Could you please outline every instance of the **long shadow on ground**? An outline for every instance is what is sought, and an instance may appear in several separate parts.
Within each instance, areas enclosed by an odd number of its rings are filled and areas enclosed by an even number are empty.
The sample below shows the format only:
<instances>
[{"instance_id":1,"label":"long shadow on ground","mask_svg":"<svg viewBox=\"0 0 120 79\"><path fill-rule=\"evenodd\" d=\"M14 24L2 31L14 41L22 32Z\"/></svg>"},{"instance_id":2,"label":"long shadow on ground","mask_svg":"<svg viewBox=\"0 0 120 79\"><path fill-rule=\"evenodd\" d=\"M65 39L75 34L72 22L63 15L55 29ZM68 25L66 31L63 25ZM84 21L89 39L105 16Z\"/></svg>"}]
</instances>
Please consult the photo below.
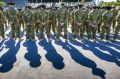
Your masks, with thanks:
<instances>
[{"instance_id":1,"label":"long shadow on ground","mask_svg":"<svg viewBox=\"0 0 120 79\"><path fill-rule=\"evenodd\" d=\"M62 42L56 42L56 44L57 44L61 46L62 46L63 49L67 50L70 54L73 60L77 63L81 65L92 69L92 73L97 76L99 76L104 79L105 79L105 74L106 74L102 69L98 68L97 67L96 63L88 58L87 58L78 50L73 46L71 44Z\"/></svg>"},{"instance_id":2,"label":"long shadow on ground","mask_svg":"<svg viewBox=\"0 0 120 79\"><path fill-rule=\"evenodd\" d=\"M9 71L13 68L13 64L17 61L16 56L16 55L20 48L20 41L16 43L18 44L15 45L15 41L11 39L9 39L9 40L5 42L6 47L4 48L8 48L8 50L0 59L1 68L0 66L0 72L4 73Z\"/></svg>"},{"instance_id":3,"label":"long shadow on ground","mask_svg":"<svg viewBox=\"0 0 120 79\"><path fill-rule=\"evenodd\" d=\"M38 42L40 43L38 44L44 48L45 51L46 49L46 53L47 52L45 56L48 61L52 62L52 63L54 67L55 68L59 70L64 68L65 64L63 62L63 57L58 54L55 48L52 44L53 43L50 43L45 40L41 42Z\"/></svg>"},{"instance_id":4,"label":"long shadow on ground","mask_svg":"<svg viewBox=\"0 0 120 79\"><path fill-rule=\"evenodd\" d=\"M29 63L31 67L35 68L40 66L41 64L41 60L40 62L41 57L38 53L38 49L35 41L26 41L26 43L25 41L23 45L27 48L27 51L24 57L26 57L24 58L30 62L31 63Z\"/></svg>"}]
</instances>

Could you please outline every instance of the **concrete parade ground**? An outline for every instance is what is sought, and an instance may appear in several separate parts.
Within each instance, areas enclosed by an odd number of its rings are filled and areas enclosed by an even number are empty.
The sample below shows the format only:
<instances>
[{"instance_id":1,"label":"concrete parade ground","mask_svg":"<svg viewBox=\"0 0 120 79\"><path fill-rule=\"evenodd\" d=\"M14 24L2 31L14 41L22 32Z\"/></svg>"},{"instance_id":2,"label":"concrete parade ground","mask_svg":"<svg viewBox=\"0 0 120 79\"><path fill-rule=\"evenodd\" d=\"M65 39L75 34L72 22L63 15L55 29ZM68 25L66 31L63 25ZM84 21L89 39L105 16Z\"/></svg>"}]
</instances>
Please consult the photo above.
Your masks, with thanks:
<instances>
[{"instance_id":1,"label":"concrete parade ground","mask_svg":"<svg viewBox=\"0 0 120 79\"><path fill-rule=\"evenodd\" d=\"M18 42L18 38L16 41L9 38L10 36L11 32L9 29L6 33L6 36L7 40L4 41L0 40L0 79L120 79L120 39L119 39L115 42L107 42L98 40L95 42L90 41L86 39L85 38L82 42L80 39L76 39L75 41L70 41L69 39L68 43L65 43L63 38L61 36L61 41L59 42L55 42L54 37L53 35L51 43L46 41L46 40L41 41L36 38L36 41L26 41L24 36L21 38L25 40L19 41ZM25 33L21 32L22 33L24 33L20 35L22 35ZM9 36L8 39L7 36L8 36Z\"/></svg>"}]
</instances>

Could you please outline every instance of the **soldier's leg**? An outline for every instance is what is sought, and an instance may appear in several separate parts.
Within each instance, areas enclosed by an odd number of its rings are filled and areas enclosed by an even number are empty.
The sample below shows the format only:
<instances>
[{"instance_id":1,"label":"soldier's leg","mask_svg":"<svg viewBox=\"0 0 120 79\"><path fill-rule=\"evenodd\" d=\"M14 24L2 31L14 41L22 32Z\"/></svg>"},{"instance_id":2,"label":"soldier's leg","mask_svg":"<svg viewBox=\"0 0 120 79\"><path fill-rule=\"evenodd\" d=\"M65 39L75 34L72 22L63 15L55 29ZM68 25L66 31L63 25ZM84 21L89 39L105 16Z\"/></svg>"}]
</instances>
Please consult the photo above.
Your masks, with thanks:
<instances>
[{"instance_id":1,"label":"soldier's leg","mask_svg":"<svg viewBox=\"0 0 120 79\"><path fill-rule=\"evenodd\" d=\"M29 33L30 29L30 26L28 25L26 25L26 39L29 40L29 36L30 34L29 35L30 31Z\"/></svg>"},{"instance_id":2,"label":"soldier's leg","mask_svg":"<svg viewBox=\"0 0 120 79\"><path fill-rule=\"evenodd\" d=\"M59 25L58 26L56 29L58 30L56 30L57 34L56 32L56 37L57 41L60 40L60 36L61 32L60 29L61 29Z\"/></svg>"},{"instance_id":3,"label":"soldier's leg","mask_svg":"<svg viewBox=\"0 0 120 79\"><path fill-rule=\"evenodd\" d=\"M5 38L5 33L4 24L1 29L0 27L1 31L1 35L4 40Z\"/></svg>"},{"instance_id":4,"label":"soldier's leg","mask_svg":"<svg viewBox=\"0 0 120 79\"><path fill-rule=\"evenodd\" d=\"M87 35L88 39L91 39L91 32L92 30L90 24L87 28Z\"/></svg>"},{"instance_id":5,"label":"soldier's leg","mask_svg":"<svg viewBox=\"0 0 120 79\"><path fill-rule=\"evenodd\" d=\"M41 25L40 30L40 39L44 39L44 27L45 26Z\"/></svg>"},{"instance_id":6,"label":"soldier's leg","mask_svg":"<svg viewBox=\"0 0 120 79\"><path fill-rule=\"evenodd\" d=\"M92 28L92 38L95 39L96 39L96 28Z\"/></svg>"},{"instance_id":7,"label":"soldier's leg","mask_svg":"<svg viewBox=\"0 0 120 79\"><path fill-rule=\"evenodd\" d=\"M15 38L15 25L12 24L11 28L12 34L12 38Z\"/></svg>"},{"instance_id":8,"label":"soldier's leg","mask_svg":"<svg viewBox=\"0 0 120 79\"><path fill-rule=\"evenodd\" d=\"M101 29L101 24L102 23L98 24L98 29L97 30L100 35Z\"/></svg>"},{"instance_id":9,"label":"soldier's leg","mask_svg":"<svg viewBox=\"0 0 120 79\"><path fill-rule=\"evenodd\" d=\"M50 39L50 24L46 29L46 33L48 41L52 41Z\"/></svg>"},{"instance_id":10,"label":"soldier's leg","mask_svg":"<svg viewBox=\"0 0 120 79\"><path fill-rule=\"evenodd\" d=\"M67 38L68 40L67 35L67 24L65 24L64 27L64 36L65 42L67 42Z\"/></svg>"},{"instance_id":11,"label":"soldier's leg","mask_svg":"<svg viewBox=\"0 0 120 79\"><path fill-rule=\"evenodd\" d=\"M21 29L20 31L20 26L16 26L19 27L15 30L17 30L17 36L20 40L20 33Z\"/></svg>"},{"instance_id":12,"label":"soldier's leg","mask_svg":"<svg viewBox=\"0 0 120 79\"><path fill-rule=\"evenodd\" d=\"M80 27L80 38L83 39L84 29L83 25L81 26Z\"/></svg>"},{"instance_id":13,"label":"soldier's leg","mask_svg":"<svg viewBox=\"0 0 120 79\"><path fill-rule=\"evenodd\" d=\"M55 31L56 23L54 21L52 24L52 30L55 35L56 32Z\"/></svg>"},{"instance_id":14,"label":"soldier's leg","mask_svg":"<svg viewBox=\"0 0 120 79\"><path fill-rule=\"evenodd\" d=\"M107 36L106 34L106 40L109 40L110 38L110 27L108 27L106 28L106 32Z\"/></svg>"},{"instance_id":15,"label":"soldier's leg","mask_svg":"<svg viewBox=\"0 0 120 79\"><path fill-rule=\"evenodd\" d=\"M104 39L105 29L106 31L105 25L102 25L101 34L100 36L101 38L102 41Z\"/></svg>"},{"instance_id":16,"label":"soldier's leg","mask_svg":"<svg viewBox=\"0 0 120 79\"><path fill-rule=\"evenodd\" d=\"M119 25L117 26L116 26L115 30L114 39L116 40L118 36L118 34L120 30L120 25Z\"/></svg>"}]
</instances>

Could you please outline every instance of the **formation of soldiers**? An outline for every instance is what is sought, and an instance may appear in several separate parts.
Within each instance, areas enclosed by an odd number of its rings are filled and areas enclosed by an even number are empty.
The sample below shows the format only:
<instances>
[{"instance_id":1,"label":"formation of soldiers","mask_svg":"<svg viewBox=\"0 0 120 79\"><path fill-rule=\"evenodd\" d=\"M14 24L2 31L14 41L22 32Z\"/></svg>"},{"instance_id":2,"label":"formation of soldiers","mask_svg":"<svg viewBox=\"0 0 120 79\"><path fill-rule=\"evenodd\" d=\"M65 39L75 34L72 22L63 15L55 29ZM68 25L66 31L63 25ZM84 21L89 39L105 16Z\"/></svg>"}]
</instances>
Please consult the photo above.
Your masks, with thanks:
<instances>
[{"instance_id":1,"label":"formation of soldiers","mask_svg":"<svg viewBox=\"0 0 120 79\"><path fill-rule=\"evenodd\" d=\"M120 30L120 9L112 6L93 6L91 7L80 4L73 6L66 6L65 3L61 3L61 6L59 7L55 6L47 7L46 5L42 4L35 8L33 8L30 6L25 6L25 9L19 8L17 10L13 7L14 3L10 2L9 4L8 2L8 9L4 10L1 6L0 9L0 35L4 41L5 39L5 29L7 28L11 28L12 36L13 39L17 39L18 37L21 41L21 37L20 35L21 31L21 27L25 30L26 36L26 40L30 40L34 41L36 35L39 36L40 40L44 40L46 34L48 41L51 41L51 36L52 34L55 35L56 39L56 41L59 41L61 36L63 36L66 42L69 40L67 39L74 40L77 38L84 39L87 34L87 38L91 40L96 40L96 35L99 34L101 40L114 40L118 39L118 37ZM71 35L69 38L68 34L71 33ZM69 31L70 29L71 31L71 32ZM110 36L113 35L113 37Z\"/></svg>"}]
</instances>

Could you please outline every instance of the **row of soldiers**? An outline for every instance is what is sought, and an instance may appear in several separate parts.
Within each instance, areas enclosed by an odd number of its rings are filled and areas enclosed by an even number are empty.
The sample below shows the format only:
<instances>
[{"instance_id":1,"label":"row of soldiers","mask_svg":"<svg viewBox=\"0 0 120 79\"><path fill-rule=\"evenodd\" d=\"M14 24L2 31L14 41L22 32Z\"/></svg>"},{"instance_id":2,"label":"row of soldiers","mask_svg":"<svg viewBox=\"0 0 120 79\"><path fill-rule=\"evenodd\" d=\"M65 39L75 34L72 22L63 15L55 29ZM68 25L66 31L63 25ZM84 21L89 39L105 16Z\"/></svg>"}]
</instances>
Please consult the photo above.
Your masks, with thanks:
<instances>
[{"instance_id":1,"label":"row of soldiers","mask_svg":"<svg viewBox=\"0 0 120 79\"><path fill-rule=\"evenodd\" d=\"M51 6L53 7L48 7L43 4L35 8L33 8L30 6L26 6L25 9L22 9L18 8L18 10L15 9L13 5L15 4L11 2L7 4L10 6L5 11L1 6L0 9L0 37L1 35L4 40L5 38L5 28L9 28L10 27L12 32L12 36L14 39L19 38L21 41L21 37L20 35L21 31L21 27L23 27L25 29L26 35L26 40L30 40L31 37L34 42L35 38L35 35L39 35L39 36L42 41L45 37L45 33L49 41L51 41L51 31L56 37L56 41L58 41L60 40L60 36L62 36L62 32L66 43L68 39L69 28L70 30L71 28L72 36L69 38L72 40L76 39L78 37L82 38L80 39L82 40L85 36L85 34L87 34L87 38L95 40L96 38L96 34L99 34L101 39L101 40L106 39L106 40L110 40L111 32L112 30L113 36L113 40L116 40L118 36L120 29L120 13L119 8L117 9L114 7L106 6L98 7L100 6L95 6L91 7L87 6L86 7L81 4L80 4L73 6L67 6L63 3L62 2L60 7ZM7 25L8 22L8 27Z\"/></svg>"}]
</instances>

